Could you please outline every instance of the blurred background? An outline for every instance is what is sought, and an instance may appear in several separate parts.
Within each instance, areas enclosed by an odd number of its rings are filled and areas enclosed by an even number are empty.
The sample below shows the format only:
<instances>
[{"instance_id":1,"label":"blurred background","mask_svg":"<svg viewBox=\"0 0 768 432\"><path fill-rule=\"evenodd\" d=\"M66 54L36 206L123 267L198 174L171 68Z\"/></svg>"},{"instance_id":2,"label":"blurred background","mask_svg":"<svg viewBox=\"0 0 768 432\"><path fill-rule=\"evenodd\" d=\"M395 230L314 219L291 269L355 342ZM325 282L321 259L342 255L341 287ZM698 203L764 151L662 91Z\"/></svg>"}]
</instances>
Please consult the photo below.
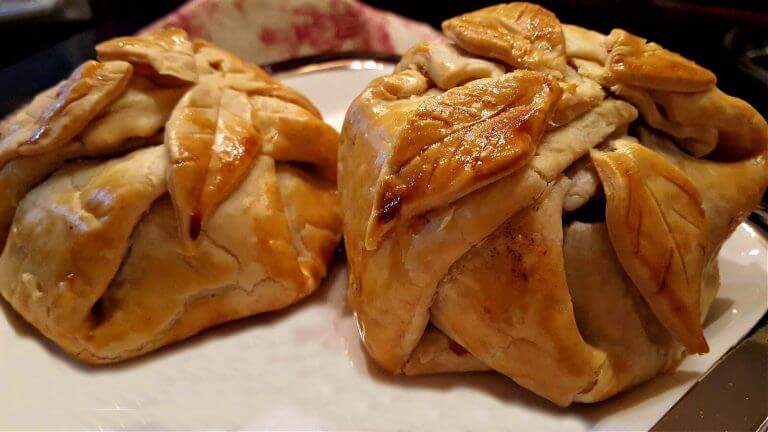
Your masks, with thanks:
<instances>
[{"instance_id":1,"label":"blurred background","mask_svg":"<svg viewBox=\"0 0 768 432\"><path fill-rule=\"evenodd\" d=\"M566 0L556 1L540 0L539 3L555 12L561 20L606 32L615 27L621 27L681 53L715 72L719 79L719 86L727 92L746 99L768 117L768 0ZM0 58L0 115L7 113L35 93L65 77L80 61L93 56L93 46L101 40L117 35L133 33L183 4L178 0L0 0L0 38L3 48ZM499 2L484 0L423 1L405 0L368 0L367 4L439 27L441 21L451 16Z\"/></svg>"}]
</instances>

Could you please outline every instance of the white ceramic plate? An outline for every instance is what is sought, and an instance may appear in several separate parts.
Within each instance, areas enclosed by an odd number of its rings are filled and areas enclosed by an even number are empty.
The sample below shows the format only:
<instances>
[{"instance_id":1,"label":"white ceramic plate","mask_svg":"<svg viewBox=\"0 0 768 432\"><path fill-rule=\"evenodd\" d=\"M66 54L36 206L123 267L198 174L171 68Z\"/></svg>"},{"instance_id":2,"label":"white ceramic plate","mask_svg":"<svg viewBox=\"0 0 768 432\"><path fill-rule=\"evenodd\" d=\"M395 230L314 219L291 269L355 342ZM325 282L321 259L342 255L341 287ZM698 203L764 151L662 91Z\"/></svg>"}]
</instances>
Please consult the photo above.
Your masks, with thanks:
<instances>
[{"instance_id":1,"label":"white ceramic plate","mask_svg":"<svg viewBox=\"0 0 768 432\"><path fill-rule=\"evenodd\" d=\"M139 359L114 366L90 367L75 363L23 321L2 301L0 330L0 430L43 429L155 429L358 430L510 430L563 431L593 429L648 430L702 374L756 323L768 306L767 241L743 224L725 245L720 256L722 287L704 329L712 351L707 355L687 358L678 369L605 403L559 409L494 373L456 374L413 378L389 376L365 356L345 296L346 272L342 257L338 257L326 284L308 300L285 310L227 324ZM389 71L390 67L373 62L360 62L355 70L329 70L285 77L285 81L311 98L334 126L340 127L348 102L374 77Z\"/></svg>"}]
</instances>

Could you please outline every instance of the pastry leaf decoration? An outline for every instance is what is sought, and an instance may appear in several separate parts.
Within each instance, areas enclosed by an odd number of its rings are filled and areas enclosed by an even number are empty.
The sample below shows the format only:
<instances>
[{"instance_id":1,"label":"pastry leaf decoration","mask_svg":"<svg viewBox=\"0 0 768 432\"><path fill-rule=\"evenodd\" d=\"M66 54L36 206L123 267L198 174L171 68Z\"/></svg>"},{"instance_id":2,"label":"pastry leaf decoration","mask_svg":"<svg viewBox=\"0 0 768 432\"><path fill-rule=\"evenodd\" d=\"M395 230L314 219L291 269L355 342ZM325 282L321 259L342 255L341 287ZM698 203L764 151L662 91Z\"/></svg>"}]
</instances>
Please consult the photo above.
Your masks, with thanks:
<instances>
[{"instance_id":1,"label":"pastry leaf decoration","mask_svg":"<svg viewBox=\"0 0 768 432\"><path fill-rule=\"evenodd\" d=\"M491 57L502 61L515 68L549 72L557 76L562 75L566 69L565 44L563 33L559 20L553 13L537 5L523 2L516 2L488 7L447 20L442 25L443 33L462 48L474 54L484 57Z\"/></svg>"},{"instance_id":2,"label":"pastry leaf decoration","mask_svg":"<svg viewBox=\"0 0 768 432\"><path fill-rule=\"evenodd\" d=\"M170 157L169 187L179 222L180 236L184 242L188 253L192 252L194 242L200 235L203 223L216 208L243 180L260 150L261 136L258 130L253 127L251 119L251 105L246 95L230 89L221 89L210 83L201 83L191 89L180 101L167 124L165 141Z\"/></svg>"},{"instance_id":3,"label":"pastry leaf decoration","mask_svg":"<svg viewBox=\"0 0 768 432\"><path fill-rule=\"evenodd\" d=\"M54 94L46 92L44 98L35 99L39 106L33 107L36 114L27 109L23 110L18 116L27 116L26 121L19 122L24 126L0 137L0 164L17 157L41 154L66 145L77 135L106 107L121 95L127 86L133 71L131 64L120 61L99 62L95 61L87 61L74 71L69 78L57 87Z\"/></svg>"},{"instance_id":4,"label":"pastry leaf decoration","mask_svg":"<svg viewBox=\"0 0 768 432\"><path fill-rule=\"evenodd\" d=\"M691 61L654 43L646 43L646 40L620 29L614 29L607 38L608 57L605 66L614 82L651 89L678 92L695 92L704 91L713 87L717 80L713 73Z\"/></svg>"},{"instance_id":5,"label":"pastry leaf decoration","mask_svg":"<svg viewBox=\"0 0 768 432\"><path fill-rule=\"evenodd\" d=\"M707 223L699 191L685 173L658 154L634 141L624 139L613 141L614 151L593 150L591 156L605 189L606 197L606 221L610 238L620 262L656 316L672 335L692 353L705 353L709 349L703 335L700 319L701 277L704 265L707 240Z\"/></svg>"},{"instance_id":6,"label":"pastry leaf decoration","mask_svg":"<svg viewBox=\"0 0 768 432\"><path fill-rule=\"evenodd\" d=\"M395 144L390 158L381 178L373 215L369 225L368 240L375 244L397 216L410 217L447 203L512 172L527 162L533 156L562 92L556 81L541 72L517 71L497 78L477 80L434 97L426 98L408 118Z\"/></svg>"}]
</instances>

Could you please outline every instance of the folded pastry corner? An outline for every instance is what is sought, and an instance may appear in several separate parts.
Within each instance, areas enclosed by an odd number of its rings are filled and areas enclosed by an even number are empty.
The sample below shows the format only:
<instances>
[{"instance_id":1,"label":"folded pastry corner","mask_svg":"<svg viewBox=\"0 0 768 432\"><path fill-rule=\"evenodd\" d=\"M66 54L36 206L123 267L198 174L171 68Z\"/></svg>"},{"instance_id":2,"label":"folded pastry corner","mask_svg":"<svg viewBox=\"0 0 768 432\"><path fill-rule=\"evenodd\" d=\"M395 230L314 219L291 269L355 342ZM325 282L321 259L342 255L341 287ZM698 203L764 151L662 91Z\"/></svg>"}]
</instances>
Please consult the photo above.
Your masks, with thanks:
<instances>
[{"instance_id":1,"label":"folded pastry corner","mask_svg":"<svg viewBox=\"0 0 768 432\"><path fill-rule=\"evenodd\" d=\"M138 356L222 322L289 306L317 289L340 239L341 215L335 177L339 135L323 121L317 110L305 97L268 76L263 70L207 43L189 40L180 29L165 29L153 34L109 40L97 46L99 61L87 61L65 81L44 93L0 124L0 233L4 249L0 259L0 293L22 316L76 359L90 363L109 363Z\"/></svg>"},{"instance_id":2,"label":"folded pastry corner","mask_svg":"<svg viewBox=\"0 0 768 432\"><path fill-rule=\"evenodd\" d=\"M417 44L403 56L394 73L374 80L350 106L344 124L339 155L339 185L344 216L343 232L349 266L349 296L366 350L386 370L407 375L492 369L559 405L604 400L676 366L685 355L709 351L701 324L720 284L716 256L723 242L759 201L768 184L768 124L748 103L717 90L715 76L702 66L619 28L606 35L560 22L552 12L531 3L509 3L486 8L444 21L442 30L449 40Z\"/></svg>"}]
</instances>

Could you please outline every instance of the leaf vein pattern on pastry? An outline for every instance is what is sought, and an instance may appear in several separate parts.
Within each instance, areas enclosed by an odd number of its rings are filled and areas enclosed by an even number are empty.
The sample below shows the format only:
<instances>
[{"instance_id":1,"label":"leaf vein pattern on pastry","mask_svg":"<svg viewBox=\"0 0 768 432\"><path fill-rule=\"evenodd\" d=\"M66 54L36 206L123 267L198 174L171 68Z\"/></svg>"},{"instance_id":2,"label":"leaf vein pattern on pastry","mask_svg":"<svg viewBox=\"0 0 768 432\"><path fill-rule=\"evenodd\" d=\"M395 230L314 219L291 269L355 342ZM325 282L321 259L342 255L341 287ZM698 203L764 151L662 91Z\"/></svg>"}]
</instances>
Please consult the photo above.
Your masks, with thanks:
<instances>
[{"instance_id":1,"label":"leaf vein pattern on pastry","mask_svg":"<svg viewBox=\"0 0 768 432\"><path fill-rule=\"evenodd\" d=\"M180 222L180 233L190 251L208 217L216 208L240 183L249 170L260 149L260 132L253 127L251 119L251 105L246 96L236 91L227 89L220 90L215 84L206 82L193 87L180 101L169 120L166 132L166 144L169 150L172 167L170 173L170 189Z\"/></svg>"},{"instance_id":2,"label":"leaf vein pattern on pastry","mask_svg":"<svg viewBox=\"0 0 768 432\"><path fill-rule=\"evenodd\" d=\"M409 118L397 141L383 177L369 231L369 239L374 242L378 240L398 214L407 217L423 213L440 204L452 201L518 168L533 156L561 92L560 87L548 76L537 72L519 71L498 78L477 80L438 96L427 98Z\"/></svg>"},{"instance_id":3,"label":"leaf vein pattern on pastry","mask_svg":"<svg viewBox=\"0 0 768 432\"><path fill-rule=\"evenodd\" d=\"M664 222L664 228L669 232L667 233L672 241L672 246L674 251L674 255L683 256L683 249L680 244L678 237L671 232L671 224L666 214L662 209L662 204L659 198L653 190L645 184L643 186L648 194L653 200L656 207L657 211L661 216ZM693 194L678 183L674 182L662 174L658 177L667 181L671 186L679 189L683 192L688 195L691 200L701 203L701 198ZM686 285L690 286L692 282L689 279L689 272L687 268L686 260L681 260L681 264L683 269L683 275L685 278ZM694 223L687 217L682 217L683 220L689 224L696 230L702 229L699 225ZM669 269L666 269L659 285L659 292L666 283L666 276ZM669 206L667 210L675 214L680 214L673 202ZM696 245L703 245L704 241L699 241ZM704 216L702 211L700 217ZM700 271L698 268L694 271ZM669 265L671 265L671 257Z\"/></svg>"},{"instance_id":4,"label":"leaf vein pattern on pastry","mask_svg":"<svg viewBox=\"0 0 768 432\"><path fill-rule=\"evenodd\" d=\"M684 173L658 155L637 143L619 140L612 143L616 150L609 152L592 151L593 160L604 185L607 199L606 217L611 240L622 264L662 323L692 352L705 352L707 348L701 329L699 318L700 279L704 264L704 246L707 242L707 224L700 195ZM679 223L669 217L679 212L681 205L689 215ZM633 241L625 246L624 242L630 237ZM622 223L615 220L621 215ZM693 224L691 218L696 218Z\"/></svg>"}]
</instances>

